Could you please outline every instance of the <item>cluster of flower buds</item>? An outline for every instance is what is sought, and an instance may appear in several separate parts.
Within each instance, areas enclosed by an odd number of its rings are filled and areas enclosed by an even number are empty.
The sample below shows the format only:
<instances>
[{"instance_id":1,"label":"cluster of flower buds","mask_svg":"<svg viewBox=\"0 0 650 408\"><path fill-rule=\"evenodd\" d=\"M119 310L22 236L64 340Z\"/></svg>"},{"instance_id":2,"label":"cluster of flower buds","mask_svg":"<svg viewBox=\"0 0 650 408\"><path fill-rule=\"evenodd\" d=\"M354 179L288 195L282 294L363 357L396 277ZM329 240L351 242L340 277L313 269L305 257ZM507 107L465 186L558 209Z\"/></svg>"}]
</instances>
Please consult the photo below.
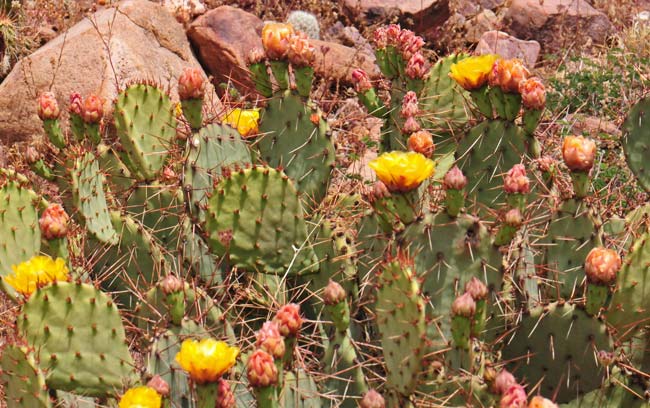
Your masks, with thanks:
<instances>
[{"instance_id":1,"label":"cluster of flower buds","mask_svg":"<svg viewBox=\"0 0 650 408\"><path fill-rule=\"evenodd\" d=\"M412 56L420 51L424 44L424 39L413 32L411 30L403 29L397 24L392 24L387 26L378 28L374 33L373 37L375 45L378 49L384 49L389 46L394 47L400 52L405 61L408 61Z\"/></svg>"},{"instance_id":2,"label":"cluster of flower buds","mask_svg":"<svg viewBox=\"0 0 650 408\"><path fill-rule=\"evenodd\" d=\"M530 72L519 59L497 59L494 63L491 71L488 77L488 82L491 87L500 87L504 92L511 93L518 93L520 88L520 83L525 80L530 76Z\"/></svg>"},{"instance_id":3,"label":"cluster of flower buds","mask_svg":"<svg viewBox=\"0 0 650 408\"><path fill-rule=\"evenodd\" d=\"M70 93L68 112L69 111L71 115L77 115L82 118L85 123L90 124L99 124L104 116L104 99L96 94L91 94L86 97L84 101L81 94L77 92Z\"/></svg>"},{"instance_id":4,"label":"cluster of flower buds","mask_svg":"<svg viewBox=\"0 0 650 408\"><path fill-rule=\"evenodd\" d=\"M402 103L401 116L406 119L402 129L403 133L407 134L411 134L420 130L421 129L420 125L416 119L416 117L419 113L418 100L416 93L412 91L408 91L404 96Z\"/></svg>"},{"instance_id":5,"label":"cluster of flower buds","mask_svg":"<svg viewBox=\"0 0 650 408\"><path fill-rule=\"evenodd\" d=\"M299 67L306 66L310 66L313 62L315 58L315 48L310 42L306 34L299 32L289 37L289 48L287 54L289 61L294 65Z\"/></svg>"},{"instance_id":6,"label":"cluster of flower buds","mask_svg":"<svg viewBox=\"0 0 650 408\"><path fill-rule=\"evenodd\" d=\"M410 78L414 80L419 79L423 79L428 72L430 67L427 61L422 54L418 51L411 56L408 61L405 70L405 74Z\"/></svg>"}]
</instances>

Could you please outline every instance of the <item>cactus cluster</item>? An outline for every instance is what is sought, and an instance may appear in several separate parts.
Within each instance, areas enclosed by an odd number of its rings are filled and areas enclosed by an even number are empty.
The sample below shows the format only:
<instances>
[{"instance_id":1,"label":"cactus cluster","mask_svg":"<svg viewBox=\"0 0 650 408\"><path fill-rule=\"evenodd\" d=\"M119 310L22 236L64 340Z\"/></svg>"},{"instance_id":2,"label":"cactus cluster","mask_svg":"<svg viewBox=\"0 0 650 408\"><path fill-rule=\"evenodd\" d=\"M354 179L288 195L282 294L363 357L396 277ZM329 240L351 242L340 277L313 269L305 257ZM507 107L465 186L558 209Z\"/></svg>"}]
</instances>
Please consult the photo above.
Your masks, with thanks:
<instances>
[{"instance_id":1,"label":"cactus cluster","mask_svg":"<svg viewBox=\"0 0 650 408\"><path fill-rule=\"evenodd\" d=\"M544 85L518 61L489 56L452 55L430 64L421 52L424 40L396 25L380 28L375 35L377 61L390 92L378 92L370 77L360 69L353 72L354 89L368 113L384 121L378 158L369 164L379 180L353 194L341 193L335 182L335 149L326 116L312 93L314 50L307 37L285 24L267 23L262 32L263 49L250 51L249 70L257 91L256 101L229 101L223 112L210 112L202 71L189 67L178 77L179 102L153 82L126 84L113 103L113 123L103 116L103 102L95 96L71 96L69 124L61 123L60 108L52 94L39 97L39 112L50 141L48 153L27 155L34 172L59 185L60 197L41 196L21 174L2 169L0 189L0 286L16 304L15 344L5 344L0 357L5 396L16 406L72 406L79 401L131 407L365 407L466 406L534 407L643 406L648 404L650 359L644 353L649 344L650 285L646 285L650 236L642 207L623 220L602 220L598 201L591 197L590 172L597 146L588 139L566 137L561 153L574 185L571 193L559 188L560 165L541 153L535 132L544 110ZM648 100L641 100L625 121L625 150L629 165L645 187L642 151L650 144Z\"/></svg>"}]
</instances>

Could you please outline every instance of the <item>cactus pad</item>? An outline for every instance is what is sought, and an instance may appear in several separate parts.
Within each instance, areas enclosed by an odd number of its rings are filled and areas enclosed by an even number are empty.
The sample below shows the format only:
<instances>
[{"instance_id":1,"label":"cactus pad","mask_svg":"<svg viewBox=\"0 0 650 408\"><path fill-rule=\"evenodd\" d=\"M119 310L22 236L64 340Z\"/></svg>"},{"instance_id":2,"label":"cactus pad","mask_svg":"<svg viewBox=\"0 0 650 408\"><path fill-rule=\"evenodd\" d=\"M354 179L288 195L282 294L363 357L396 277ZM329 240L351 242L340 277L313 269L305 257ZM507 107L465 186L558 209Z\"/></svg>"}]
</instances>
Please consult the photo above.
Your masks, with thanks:
<instances>
[{"instance_id":1,"label":"cactus pad","mask_svg":"<svg viewBox=\"0 0 650 408\"><path fill-rule=\"evenodd\" d=\"M647 156L650 149L650 96L640 100L630 111L623 125L623 130L624 134L623 141L623 146L628 166L635 175L641 185L646 191L650 191L650 168L647 168Z\"/></svg>"},{"instance_id":2,"label":"cactus pad","mask_svg":"<svg viewBox=\"0 0 650 408\"><path fill-rule=\"evenodd\" d=\"M174 106L168 95L155 86L147 84L133 84L119 94L115 106L115 124L120 141L128 158L125 162L135 177L141 180L152 180L162 168L167 157L169 149L176 135L177 120L174 114Z\"/></svg>"},{"instance_id":3,"label":"cactus pad","mask_svg":"<svg viewBox=\"0 0 650 408\"><path fill-rule=\"evenodd\" d=\"M11 266L28 260L39 253L41 241L38 220L39 219L37 206L38 198L34 192L26 188L21 187L19 183L9 180L0 190L0 275L4 276L12 271Z\"/></svg>"},{"instance_id":4,"label":"cactus pad","mask_svg":"<svg viewBox=\"0 0 650 408\"><path fill-rule=\"evenodd\" d=\"M2 369L0 372L0 382L4 387L4 391L5 403L10 407L25 407L44 408L51 407L43 373L37 366L33 356L25 347L21 347L14 345L8 345L4 349L0 358L0 366Z\"/></svg>"},{"instance_id":5,"label":"cactus pad","mask_svg":"<svg viewBox=\"0 0 650 408\"><path fill-rule=\"evenodd\" d=\"M126 203L126 210L134 219L138 221L150 230L155 237L164 245L170 249L175 249L177 245L177 241L181 224L181 218L184 212L184 200L180 188L174 185L165 185L154 182L149 184L140 184L134 187Z\"/></svg>"},{"instance_id":6,"label":"cactus pad","mask_svg":"<svg viewBox=\"0 0 650 408\"><path fill-rule=\"evenodd\" d=\"M282 167L288 176L293 179L297 189L308 196L308 200L318 203L325 196L335 158L334 148L330 138L328 127L319 110L306 104L298 95L287 94L283 97L272 99L262 115L260 129L261 137L257 144L260 152L260 158L272 167Z\"/></svg>"},{"instance_id":7,"label":"cactus pad","mask_svg":"<svg viewBox=\"0 0 650 408\"><path fill-rule=\"evenodd\" d=\"M108 296L90 285L75 283L60 282L35 291L24 306L22 315L18 319L18 326L28 342L37 352L41 368L47 373L46 378L47 384L52 388L92 396L106 396L121 388L132 376L134 365L127 346L124 329L118 309Z\"/></svg>"},{"instance_id":8,"label":"cactus pad","mask_svg":"<svg viewBox=\"0 0 650 408\"><path fill-rule=\"evenodd\" d=\"M540 384L540 392L544 395L557 395L557 402L567 402L579 395L592 391L601 385L606 370L598 366L595 353L601 350L610 351L610 340L604 323L587 315L584 311L569 303L553 303L547 306L532 309L529 315L524 317L514 335L504 340L503 360L511 361L510 366L516 376L529 384Z\"/></svg>"},{"instance_id":9,"label":"cactus pad","mask_svg":"<svg viewBox=\"0 0 650 408\"><path fill-rule=\"evenodd\" d=\"M206 226L212 251L219 256L228 255L232 265L251 270L267 273L284 274L298 274L314 271L319 265L312 247L307 241L307 230L302 207L296 191L288 177L283 173L267 167L256 167L234 173L217 184L214 195L210 198Z\"/></svg>"}]
</instances>

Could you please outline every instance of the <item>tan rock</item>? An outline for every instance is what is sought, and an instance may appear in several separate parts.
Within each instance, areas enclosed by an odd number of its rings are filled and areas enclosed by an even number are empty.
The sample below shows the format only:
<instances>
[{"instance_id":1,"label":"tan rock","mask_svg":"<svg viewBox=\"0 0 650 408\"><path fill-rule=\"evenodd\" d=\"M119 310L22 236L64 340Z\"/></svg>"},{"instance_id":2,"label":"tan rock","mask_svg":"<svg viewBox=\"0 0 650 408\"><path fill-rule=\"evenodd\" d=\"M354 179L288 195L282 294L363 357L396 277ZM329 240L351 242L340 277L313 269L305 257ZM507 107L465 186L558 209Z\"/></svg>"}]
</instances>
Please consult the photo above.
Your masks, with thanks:
<instances>
[{"instance_id":1,"label":"tan rock","mask_svg":"<svg viewBox=\"0 0 650 408\"><path fill-rule=\"evenodd\" d=\"M533 67L539 56L541 45L536 41L526 41L518 39L503 32L497 31L488 31L482 35L475 50L475 55L493 54L497 54L504 58L516 58L520 59L529 67Z\"/></svg>"},{"instance_id":2,"label":"tan rock","mask_svg":"<svg viewBox=\"0 0 650 408\"><path fill-rule=\"evenodd\" d=\"M191 51L182 26L160 5L144 0L128 0L117 3L113 8L105 9L80 22L73 27L18 63L0 86L0 141L7 143L30 140L31 136L43 134L42 124L37 115L36 98L39 93L49 90L55 93L63 112L67 112L69 93L78 92L84 95L96 93L105 99L105 111L111 114L112 102L121 88L131 81L142 79L154 80L171 89L172 97L177 99L176 86L177 79L185 66L199 66Z\"/></svg>"},{"instance_id":3,"label":"tan rock","mask_svg":"<svg viewBox=\"0 0 650 408\"><path fill-rule=\"evenodd\" d=\"M573 44L579 45L590 42L597 43L603 43L608 35L613 31L613 27L606 15L593 7L586 0L512 0L504 16L504 22L510 33L520 38L538 40L545 47L557 47L562 45L564 40L568 39ZM590 41L575 41L581 39Z\"/></svg>"},{"instance_id":4,"label":"tan rock","mask_svg":"<svg viewBox=\"0 0 650 408\"><path fill-rule=\"evenodd\" d=\"M498 24L498 18L494 12L490 10L483 10L476 16L465 22L465 40L472 43L479 42L484 33L495 30Z\"/></svg>"},{"instance_id":5,"label":"tan rock","mask_svg":"<svg viewBox=\"0 0 650 408\"><path fill-rule=\"evenodd\" d=\"M262 45L260 37L263 24L262 20L252 14L230 6L221 6L210 11L193 22L188 31L188 35L204 66L215 79L216 83L232 81L238 88L253 90L247 68L247 58L250 51L256 48L262 49ZM378 70L374 63L374 56L358 50L335 43L316 40L311 40L316 49L315 58L315 70L318 75L336 80L350 81L349 75L354 68L362 68L374 76L378 75Z\"/></svg>"}]
</instances>

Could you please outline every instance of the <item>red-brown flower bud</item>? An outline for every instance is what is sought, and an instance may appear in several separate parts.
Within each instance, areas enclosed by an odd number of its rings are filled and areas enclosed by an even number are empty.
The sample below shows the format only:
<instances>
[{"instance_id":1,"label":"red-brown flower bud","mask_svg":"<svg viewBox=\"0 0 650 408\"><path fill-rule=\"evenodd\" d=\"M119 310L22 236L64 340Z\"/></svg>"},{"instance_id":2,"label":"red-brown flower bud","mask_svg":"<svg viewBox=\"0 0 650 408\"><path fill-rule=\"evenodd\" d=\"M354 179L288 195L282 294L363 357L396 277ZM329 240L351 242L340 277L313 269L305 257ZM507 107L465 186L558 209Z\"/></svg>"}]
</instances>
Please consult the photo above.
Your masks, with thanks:
<instances>
[{"instance_id":1,"label":"red-brown flower bud","mask_svg":"<svg viewBox=\"0 0 650 408\"><path fill-rule=\"evenodd\" d=\"M374 31L373 36L373 40L377 49L385 49L388 44L387 29L386 27L379 27Z\"/></svg>"},{"instance_id":2,"label":"red-brown flower bud","mask_svg":"<svg viewBox=\"0 0 650 408\"><path fill-rule=\"evenodd\" d=\"M545 107L546 97L546 93L545 88L540 79L536 77L532 77L520 82L519 87L519 93L521 94L523 105L529 109L541 110Z\"/></svg>"},{"instance_id":3,"label":"red-brown flower bud","mask_svg":"<svg viewBox=\"0 0 650 408\"><path fill-rule=\"evenodd\" d=\"M453 316L459 316L470 317L474 315L476 308L476 304L470 293L464 293L463 295L459 296L453 301L451 309Z\"/></svg>"},{"instance_id":4,"label":"red-brown flower bud","mask_svg":"<svg viewBox=\"0 0 650 408\"><path fill-rule=\"evenodd\" d=\"M173 274L170 273L162 279L159 283L160 288L165 295L169 295L170 294L179 292L184 289L184 281L179 278Z\"/></svg>"},{"instance_id":5,"label":"red-brown flower bud","mask_svg":"<svg viewBox=\"0 0 650 408\"><path fill-rule=\"evenodd\" d=\"M528 70L520 60L514 59L498 59L494 64L488 80L489 85L493 87L499 86L504 92L516 93L519 92L519 86L522 81L528 78L530 74Z\"/></svg>"},{"instance_id":6,"label":"red-brown flower bud","mask_svg":"<svg viewBox=\"0 0 650 408\"><path fill-rule=\"evenodd\" d=\"M102 98L96 95L92 94L85 98L83 106L82 116L84 121L89 124L96 124L100 122L103 116L104 112L103 104L104 102Z\"/></svg>"},{"instance_id":7,"label":"red-brown flower bud","mask_svg":"<svg viewBox=\"0 0 650 408\"><path fill-rule=\"evenodd\" d=\"M506 193L513 194L517 193L522 194L527 194L530 190L530 181L526 174L526 170L524 164L516 164L508 171L504 178L504 189Z\"/></svg>"},{"instance_id":8,"label":"red-brown flower bud","mask_svg":"<svg viewBox=\"0 0 650 408\"><path fill-rule=\"evenodd\" d=\"M596 154L596 145L594 141L580 136L566 136L563 142L562 149L563 158L568 168L573 171L589 171L593 165Z\"/></svg>"},{"instance_id":9,"label":"red-brown flower bud","mask_svg":"<svg viewBox=\"0 0 650 408\"><path fill-rule=\"evenodd\" d=\"M215 408L236 408L236 402L234 394L228 381L220 377L217 382L217 398L215 402Z\"/></svg>"},{"instance_id":10,"label":"red-brown flower bud","mask_svg":"<svg viewBox=\"0 0 650 408\"><path fill-rule=\"evenodd\" d=\"M371 389L363 395L363 397L359 404L359 408L385 408L385 401L382 395L375 390Z\"/></svg>"},{"instance_id":11,"label":"red-brown flower bud","mask_svg":"<svg viewBox=\"0 0 650 408\"><path fill-rule=\"evenodd\" d=\"M302 325L302 319L300 315L300 307L296 304L291 303L283 306L278 310L274 320L278 325L281 334L286 337L296 337L298 334Z\"/></svg>"},{"instance_id":12,"label":"red-brown flower bud","mask_svg":"<svg viewBox=\"0 0 650 408\"><path fill-rule=\"evenodd\" d=\"M160 375L156 375L151 378L147 384L147 386L153 389L162 396L168 396L170 392L170 386Z\"/></svg>"},{"instance_id":13,"label":"red-brown flower bud","mask_svg":"<svg viewBox=\"0 0 650 408\"><path fill-rule=\"evenodd\" d=\"M70 93L70 97L69 112L81 116L83 111L83 100L81 95L77 92Z\"/></svg>"},{"instance_id":14,"label":"red-brown flower bud","mask_svg":"<svg viewBox=\"0 0 650 408\"><path fill-rule=\"evenodd\" d=\"M504 219L506 225L517 228L521 226L523 222L523 217L519 209L517 208L513 208L506 213Z\"/></svg>"},{"instance_id":15,"label":"red-brown flower bud","mask_svg":"<svg viewBox=\"0 0 650 408\"><path fill-rule=\"evenodd\" d=\"M338 283L330 279L328 284L325 288L323 292L323 302L327 305L336 305L346 300L347 295L343 287Z\"/></svg>"},{"instance_id":16,"label":"red-brown flower bud","mask_svg":"<svg viewBox=\"0 0 650 408\"><path fill-rule=\"evenodd\" d=\"M502 369L497 375L494 382L494 388L498 394L504 394L509 388L517 383L517 382L513 375L506 369Z\"/></svg>"},{"instance_id":17,"label":"red-brown flower bud","mask_svg":"<svg viewBox=\"0 0 650 408\"><path fill-rule=\"evenodd\" d=\"M408 61L405 72L408 77L412 79L423 79L428 72L428 66L426 61L424 57L420 52L415 52Z\"/></svg>"},{"instance_id":18,"label":"red-brown flower bud","mask_svg":"<svg viewBox=\"0 0 650 408\"><path fill-rule=\"evenodd\" d=\"M622 263L621 258L615 250L600 247L596 247L591 250L587 256L585 262L585 271L589 282L597 284L608 285L613 284L616 280L617 275L621 267Z\"/></svg>"},{"instance_id":19,"label":"red-brown flower bud","mask_svg":"<svg viewBox=\"0 0 650 408\"><path fill-rule=\"evenodd\" d=\"M470 281L465 284L465 291L470 294L475 301L481 300L485 300L489 294L487 286L479 279L473 276Z\"/></svg>"},{"instance_id":20,"label":"red-brown flower bud","mask_svg":"<svg viewBox=\"0 0 650 408\"><path fill-rule=\"evenodd\" d=\"M247 376L249 383L252 387L258 388L265 387L277 384L278 380L278 371L273 358L270 354L262 350L256 350L249 358L247 364Z\"/></svg>"},{"instance_id":21,"label":"red-brown flower bud","mask_svg":"<svg viewBox=\"0 0 650 408\"><path fill-rule=\"evenodd\" d=\"M271 354L276 359L280 359L284 356L286 347L285 346L284 338L281 334L277 323L268 321L264 323L261 329L256 334L256 346L261 349Z\"/></svg>"},{"instance_id":22,"label":"red-brown flower bud","mask_svg":"<svg viewBox=\"0 0 650 408\"><path fill-rule=\"evenodd\" d=\"M288 58L291 63L297 66L308 66L313 63L315 56L315 49L311 44L306 34L300 32L290 37L289 42Z\"/></svg>"},{"instance_id":23,"label":"red-brown flower bud","mask_svg":"<svg viewBox=\"0 0 650 408\"><path fill-rule=\"evenodd\" d=\"M407 118L416 116L419 112L417 94L412 91L408 91L403 98L401 112L402 117Z\"/></svg>"},{"instance_id":24,"label":"red-brown flower bud","mask_svg":"<svg viewBox=\"0 0 650 408\"><path fill-rule=\"evenodd\" d=\"M363 93L373 88L369 78L368 74L364 70L360 69L354 69L351 74L352 81L354 85L356 92Z\"/></svg>"},{"instance_id":25,"label":"red-brown flower bud","mask_svg":"<svg viewBox=\"0 0 650 408\"><path fill-rule=\"evenodd\" d=\"M69 217L61 205L56 203L51 203L43 212L39 220L39 226L42 234L47 240L51 240L65 237L68 231Z\"/></svg>"},{"instance_id":26,"label":"red-brown flower bud","mask_svg":"<svg viewBox=\"0 0 650 408\"><path fill-rule=\"evenodd\" d=\"M402 30L400 26L396 24L390 24L390 25L386 27L386 31L387 45L394 46L398 46L399 42L399 38Z\"/></svg>"},{"instance_id":27,"label":"red-brown flower bud","mask_svg":"<svg viewBox=\"0 0 650 408\"><path fill-rule=\"evenodd\" d=\"M552 401L540 396L537 396L533 397L529 405L528 404L528 408L558 408L558 406L554 403Z\"/></svg>"},{"instance_id":28,"label":"red-brown flower bud","mask_svg":"<svg viewBox=\"0 0 650 408\"><path fill-rule=\"evenodd\" d=\"M500 402L500 408L526 408L527 404L527 395L525 391L524 387L518 384L513 384L502 396Z\"/></svg>"},{"instance_id":29,"label":"red-brown flower bud","mask_svg":"<svg viewBox=\"0 0 650 408\"><path fill-rule=\"evenodd\" d=\"M178 91L180 100L199 99L203 99L204 95L205 83L201 69L194 67L185 67L178 80Z\"/></svg>"},{"instance_id":30,"label":"red-brown flower bud","mask_svg":"<svg viewBox=\"0 0 650 408\"><path fill-rule=\"evenodd\" d=\"M416 121L415 117L412 116L407 118L404 124L402 129L403 133L407 134L411 134L417 132L421 129L421 127L417 120Z\"/></svg>"},{"instance_id":31,"label":"red-brown flower bud","mask_svg":"<svg viewBox=\"0 0 650 408\"><path fill-rule=\"evenodd\" d=\"M468 181L466 177L463 173L458 167L459 166L455 166L447 172L443 180L444 186L446 189L461 190L467 185Z\"/></svg>"},{"instance_id":32,"label":"red-brown flower bud","mask_svg":"<svg viewBox=\"0 0 650 408\"><path fill-rule=\"evenodd\" d=\"M41 120L49 120L58 119L60 114L60 109L57 101L55 95L51 92L43 92L38 98L38 115Z\"/></svg>"},{"instance_id":33,"label":"red-brown flower bud","mask_svg":"<svg viewBox=\"0 0 650 408\"><path fill-rule=\"evenodd\" d=\"M420 130L412 133L407 142L409 150L422 154L426 157L431 158L435 150L435 145L431 133L425 130Z\"/></svg>"}]
</instances>

